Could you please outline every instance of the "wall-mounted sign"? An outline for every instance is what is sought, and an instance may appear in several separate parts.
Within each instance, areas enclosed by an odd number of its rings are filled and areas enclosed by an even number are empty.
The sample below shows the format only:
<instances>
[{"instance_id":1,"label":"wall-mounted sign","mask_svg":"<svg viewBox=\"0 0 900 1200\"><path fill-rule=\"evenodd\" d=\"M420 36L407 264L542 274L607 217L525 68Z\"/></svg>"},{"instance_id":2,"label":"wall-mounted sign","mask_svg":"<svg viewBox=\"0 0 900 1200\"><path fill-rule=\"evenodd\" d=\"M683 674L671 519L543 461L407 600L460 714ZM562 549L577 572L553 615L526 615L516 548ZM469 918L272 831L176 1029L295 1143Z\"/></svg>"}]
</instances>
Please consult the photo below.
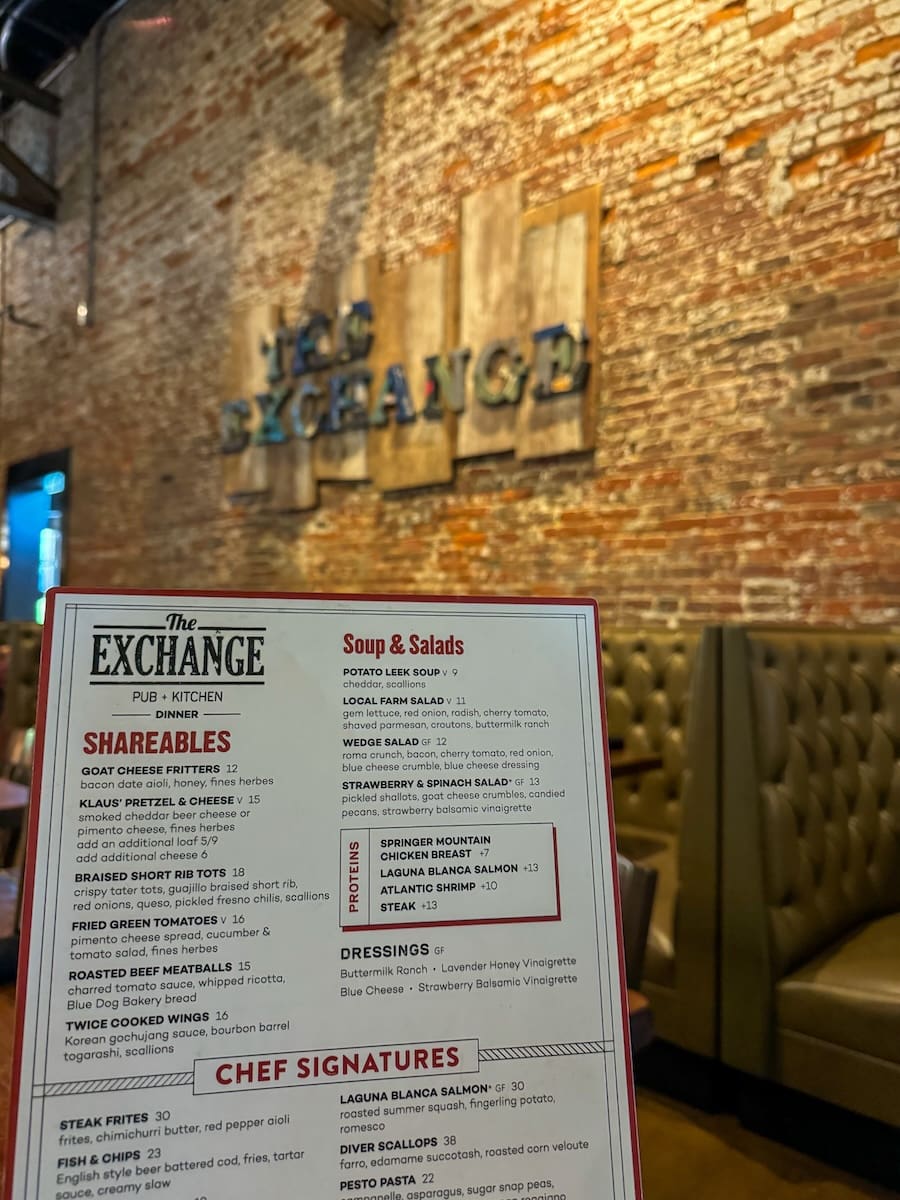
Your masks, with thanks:
<instances>
[{"instance_id":1,"label":"wall-mounted sign","mask_svg":"<svg viewBox=\"0 0 900 1200\"><path fill-rule=\"evenodd\" d=\"M588 330L595 324L600 190L591 187L543 208L522 213L520 181L513 179L463 201L459 249L391 272L381 272L373 261L353 263L333 281L318 281L318 303L294 326L283 325L279 303L236 313L229 398L221 408L221 450L226 464L225 489L230 496L260 495L274 509L314 508L319 479L371 480L384 492L451 481L454 460L513 450L522 459L587 450L593 443L594 405Z\"/></svg>"},{"instance_id":2,"label":"wall-mounted sign","mask_svg":"<svg viewBox=\"0 0 900 1200\"><path fill-rule=\"evenodd\" d=\"M51 595L40 691L39 740L30 826L5 1200L69 1200L169 1192L180 1200L306 1197L407 1200L520 1196L525 1200L638 1200L640 1188L621 946L616 916L616 856L605 748L596 606L590 601L159 593L101 593L64 589Z\"/></svg>"}]
</instances>

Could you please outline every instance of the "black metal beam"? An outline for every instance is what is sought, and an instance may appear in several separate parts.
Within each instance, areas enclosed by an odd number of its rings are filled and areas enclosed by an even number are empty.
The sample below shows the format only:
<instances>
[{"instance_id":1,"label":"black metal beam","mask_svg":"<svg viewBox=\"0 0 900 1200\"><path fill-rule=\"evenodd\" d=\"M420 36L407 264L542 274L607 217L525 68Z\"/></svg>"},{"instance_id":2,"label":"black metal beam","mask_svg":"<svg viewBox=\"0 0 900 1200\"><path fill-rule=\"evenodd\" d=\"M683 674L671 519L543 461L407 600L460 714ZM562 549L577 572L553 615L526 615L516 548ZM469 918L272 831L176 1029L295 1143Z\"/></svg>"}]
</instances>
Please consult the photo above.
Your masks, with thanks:
<instances>
[{"instance_id":1,"label":"black metal beam","mask_svg":"<svg viewBox=\"0 0 900 1200\"><path fill-rule=\"evenodd\" d=\"M327 4L340 15L356 23L383 31L395 24L398 18L399 0L326 0Z\"/></svg>"},{"instance_id":2,"label":"black metal beam","mask_svg":"<svg viewBox=\"0 0 900 1200\"><path fill-rule=\"evenodd\" d=\"M17 76L7 71L0 70L0 92L18 100L22 100L54 116L58 116L61 111L61 99L57 96L43 88Z\"/></svg>"},{"instance_id":3,"label":"black metal beam","mask_svg":"<svg viewBox=\"0 0 900 1200\"><path fill-rule=\"evenodd\" d=\"M17 219L21 219L33 224L48 226L53 226L55 219L55 205L47 205L40 202L17 196L13 197L0 192L0 218L8 216Z\"/></svg>"},{"instance_id":4,"label":"black metal beam","mask_svg":"<svg viewBox=\"0 0 900 1200\"><path fill-rule=\"evenodd\" d=\"M19 186L19 193L22 197L52 206L56 204L59 194L56 188L32 169L29 165L4 142L0 140L0 165L14 176Z\"/></svg>"}]
</instances>

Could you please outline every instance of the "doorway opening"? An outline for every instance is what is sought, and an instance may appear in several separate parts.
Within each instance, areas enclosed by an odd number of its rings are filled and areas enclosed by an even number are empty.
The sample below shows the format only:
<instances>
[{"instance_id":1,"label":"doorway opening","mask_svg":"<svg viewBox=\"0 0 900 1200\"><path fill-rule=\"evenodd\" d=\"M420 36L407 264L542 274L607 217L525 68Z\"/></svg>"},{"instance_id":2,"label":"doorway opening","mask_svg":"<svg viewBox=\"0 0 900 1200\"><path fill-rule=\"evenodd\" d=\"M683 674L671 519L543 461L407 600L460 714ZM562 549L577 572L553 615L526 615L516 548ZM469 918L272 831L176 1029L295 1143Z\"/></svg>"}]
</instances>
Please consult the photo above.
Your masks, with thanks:
<instances>
[{"instance_id":1,"label":"doorway opening","mask_svg":"<svg viewBox=\"0 0 900 1200\"><path fill-rule=\"evenodd\" d=\"M46 591L62 583L64 568L65 534L69 477L69 450L63 450L14 464L8 468L2 528L0 532L0 562L4 566L0 596L0 613L4 620L43 622Z\"/></svg>"}]
</instances>

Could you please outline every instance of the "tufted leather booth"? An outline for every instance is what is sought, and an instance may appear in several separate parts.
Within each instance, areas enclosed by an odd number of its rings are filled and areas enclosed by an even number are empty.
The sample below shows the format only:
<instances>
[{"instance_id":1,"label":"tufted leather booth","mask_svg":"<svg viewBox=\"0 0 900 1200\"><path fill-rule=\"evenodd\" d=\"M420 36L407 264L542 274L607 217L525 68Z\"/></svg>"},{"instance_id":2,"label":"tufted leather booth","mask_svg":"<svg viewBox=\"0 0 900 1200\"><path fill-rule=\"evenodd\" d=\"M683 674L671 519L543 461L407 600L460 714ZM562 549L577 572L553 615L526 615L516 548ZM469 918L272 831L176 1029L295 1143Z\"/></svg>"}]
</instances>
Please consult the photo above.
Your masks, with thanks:
<instances>
[{"instance_id":1,"label":"tufted leather booth","mask_svg":"<svg viewBox=\"0 0 900 1200\"><path fill-rule=\"evenodd\" d=\"M900 634L816 632L734 628L723 633L723 865L722 1054L726 1063L900 1127Z\"/></svg>"},{"instance_id":2,"label":"tufted leather booth","mask_svg":"<svg viewBox=\"0 0 900 1200\"><path fill-rule=\"evenodd\" d=\"M613 789L618 850L626 857L658 871L658 879L641 986L653 1005L655 1027L662 1038L708 1057L717 1054L718 758L714 726L721 636L718 629L684 632L613 629L604 632L602 643L608 734L623 740L626 751L659 753L664 761L659 769L616 781Z\"/></svg>"}]
</instances>

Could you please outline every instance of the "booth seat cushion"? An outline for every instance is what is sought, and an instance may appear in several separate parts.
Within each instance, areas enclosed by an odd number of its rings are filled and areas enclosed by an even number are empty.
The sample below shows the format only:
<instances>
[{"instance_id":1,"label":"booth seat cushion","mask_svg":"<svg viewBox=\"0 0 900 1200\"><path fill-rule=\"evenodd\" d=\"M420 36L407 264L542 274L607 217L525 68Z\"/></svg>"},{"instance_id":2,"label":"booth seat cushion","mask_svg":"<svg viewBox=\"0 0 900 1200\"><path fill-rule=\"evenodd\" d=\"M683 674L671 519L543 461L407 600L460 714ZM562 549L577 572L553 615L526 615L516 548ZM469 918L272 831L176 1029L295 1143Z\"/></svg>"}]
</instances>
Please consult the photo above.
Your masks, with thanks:
<instances>
[{"instance_id":1,"label":"booth seat cushion","mask_svg":"<svg viewBox=\"0 0 900 1200\"><path fill-rule=\"evenodd\" d=\"M625 857L657 871L657 882L644 963L644 980L663 986L675 986L675 911L678 888L678 840L677 836L637 826L619 824L616 829L617 849Z\"/></svg>"},{"instance_id":2,"label":"booth seat cushion","mask_svg":"<svg viewBox=\"0 0 900 1200\"><path fill-rule=\"evenodd\" d=\"M862 1054L900 1064L900 913L894 913L872 921L848 935L780 982L776 989L777 1024L781 1029L834 1044Z\"/></svg>"}]
</instances>

